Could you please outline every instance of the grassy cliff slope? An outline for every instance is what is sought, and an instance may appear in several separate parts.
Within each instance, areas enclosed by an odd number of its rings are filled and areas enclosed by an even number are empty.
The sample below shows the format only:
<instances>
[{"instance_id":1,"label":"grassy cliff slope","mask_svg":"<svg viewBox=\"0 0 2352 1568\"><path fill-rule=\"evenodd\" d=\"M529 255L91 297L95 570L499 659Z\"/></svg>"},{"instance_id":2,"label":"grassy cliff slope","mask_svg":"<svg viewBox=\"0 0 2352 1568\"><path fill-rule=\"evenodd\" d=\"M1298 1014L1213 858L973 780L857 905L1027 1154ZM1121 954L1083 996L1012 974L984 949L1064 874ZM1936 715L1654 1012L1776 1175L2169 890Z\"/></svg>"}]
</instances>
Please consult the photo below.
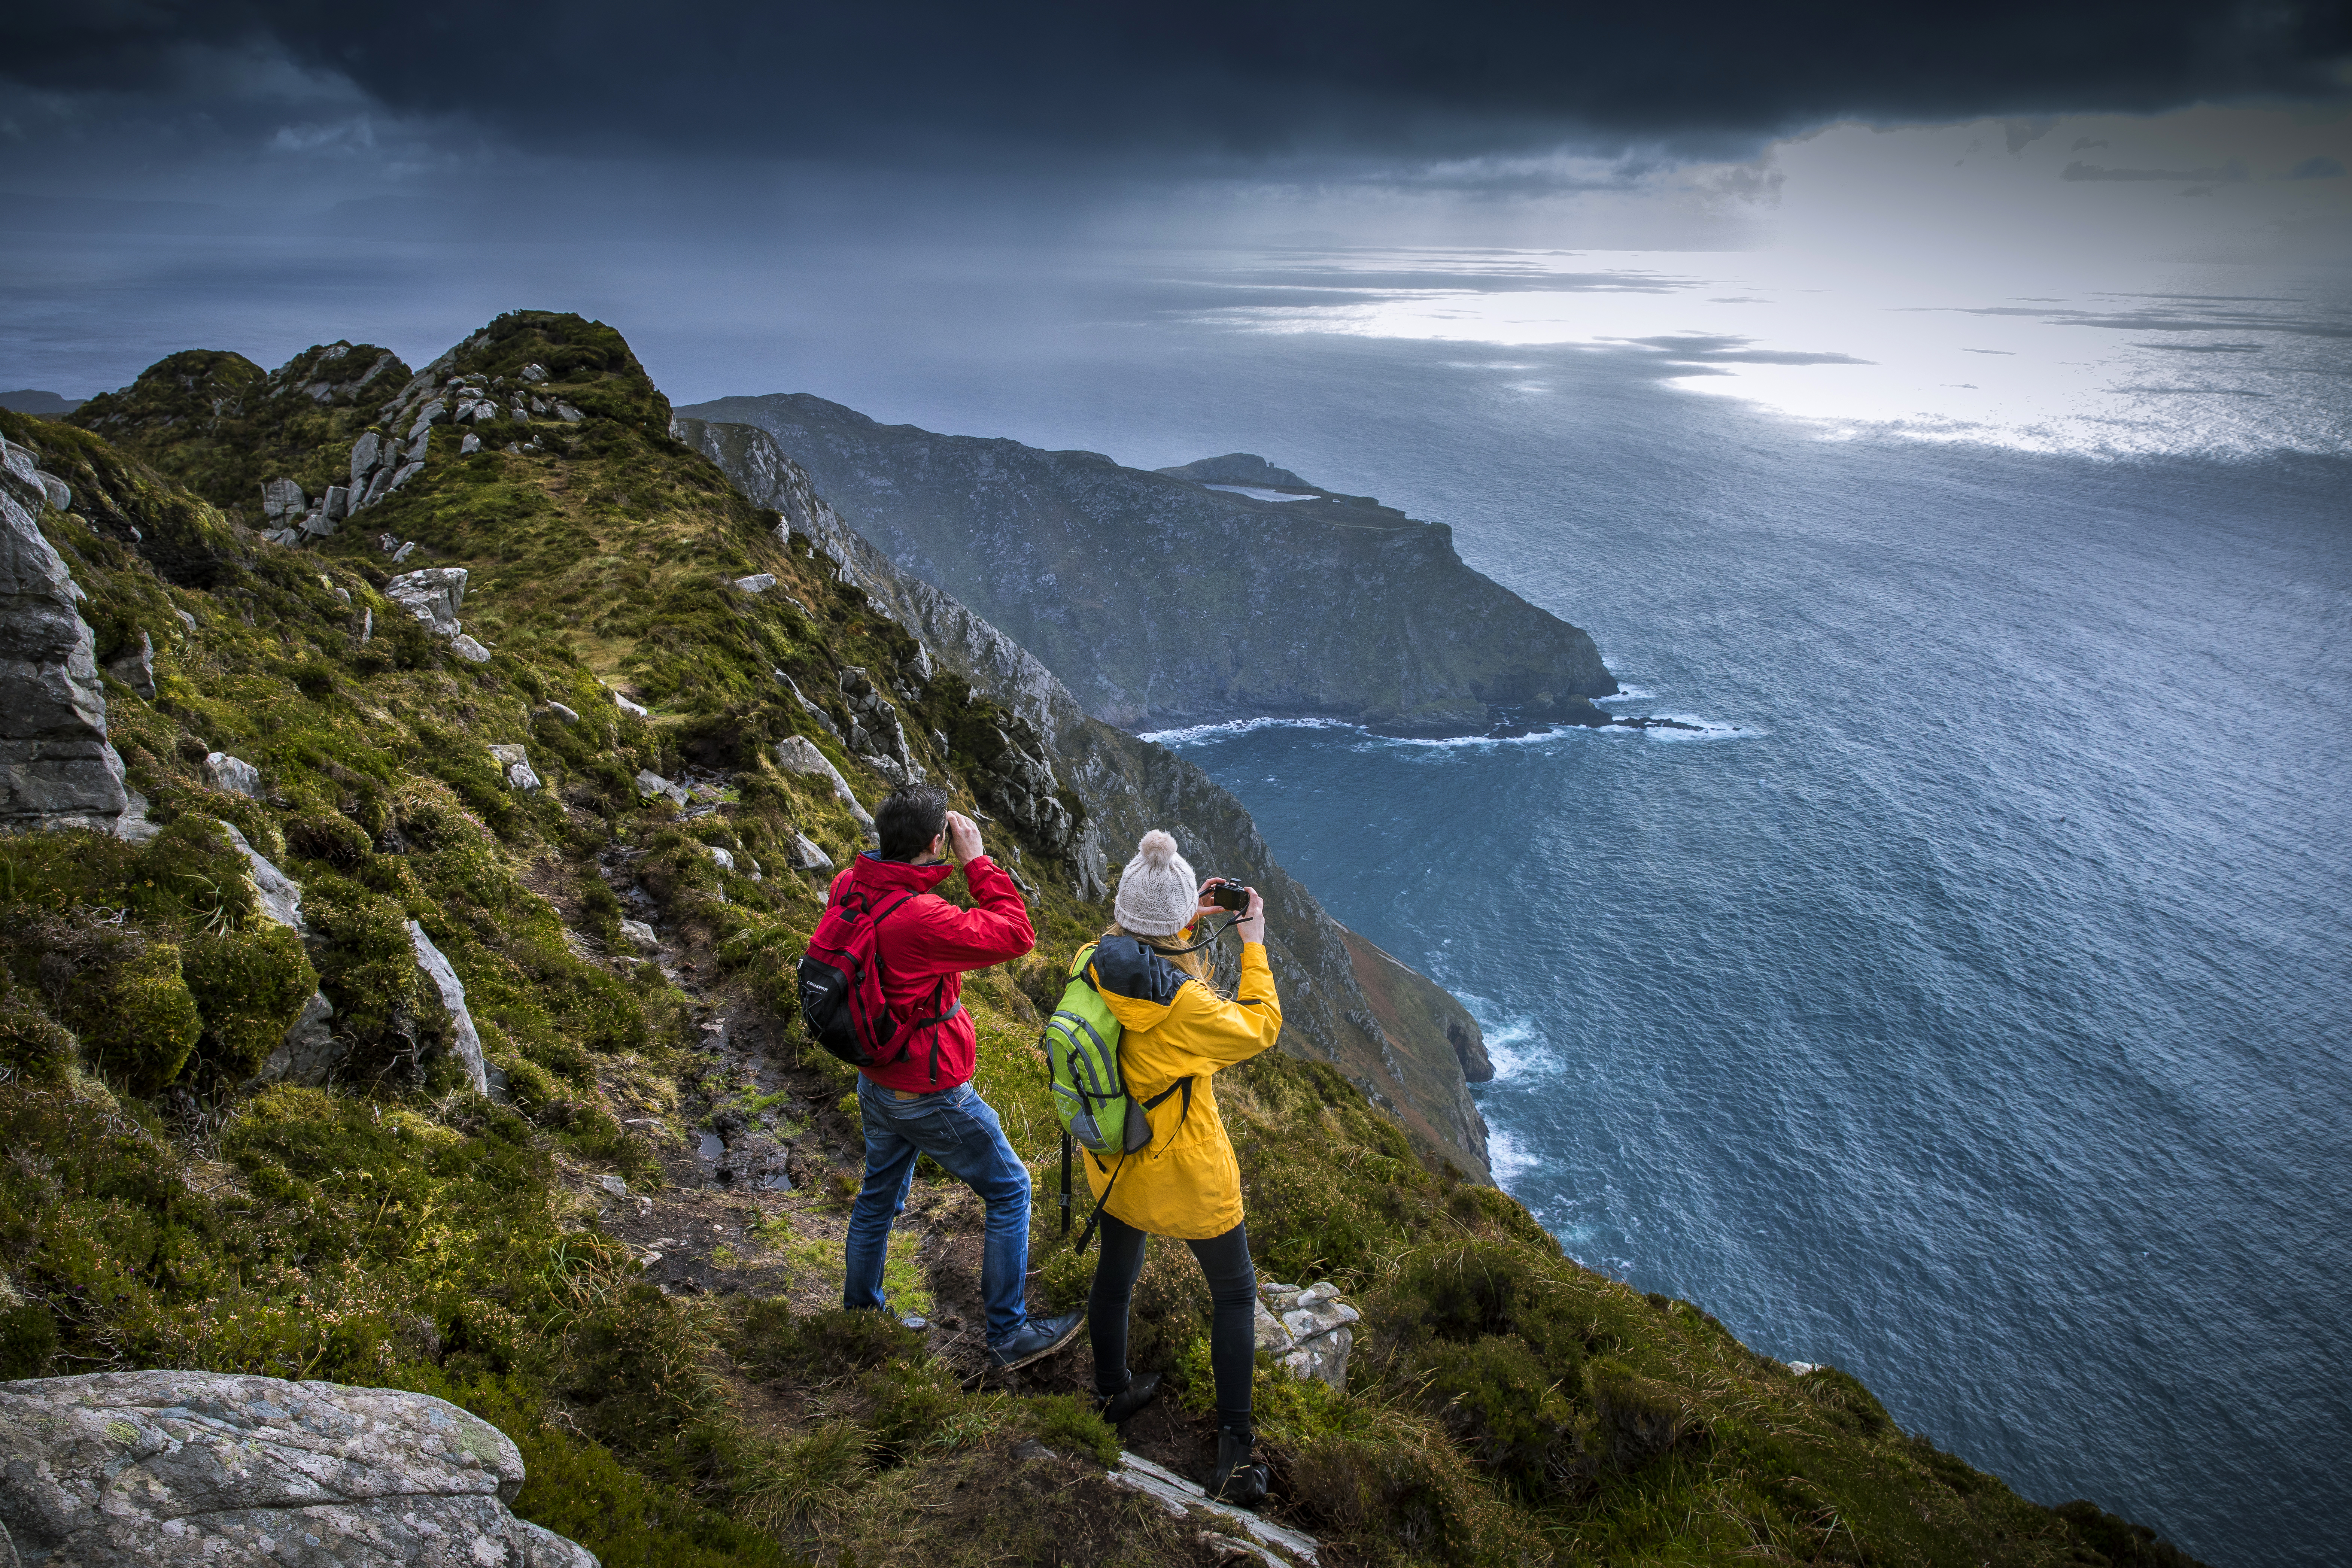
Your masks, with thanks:
<instances>
[{"instance_id":1,"label":"grassy cliff slope","mask_svg":"<svg viewBox=\"0 0 2352 1568\"><path fill-rule=\"evenodd\" d=\"M478 455L434 450L422 475L317 549L277 547L158 471L233 472L219 433L126 433L124 442L8 413L0 428L72 489L39 522L85 589L101 657L150 637L156 695L108 682L113 738L161 832L140 845L76 831L0 840L0 1377L168 1364L423 1388L461 1402L514 1436L531 1471L517 1510L622 1564L1218 1562L1216 1544L1101 1478L1115 1440L1079 1404L1082 1353L1003 1381L971 1377L979 1215L962 1189L924 1175L895 1247L890 1289L929 1330L830 1311L859 1143L844 1070L804 1045L784 975L821 902L824 873L789 868L800 836L843 858L859 837L831 786L775 766L771 741L812 741L872 800L882 784L782 688L858 667L889 683L919 763L976 805L991 732L1014 717L941 679L916 685L907 634L685 446L617 333L572 317L507 316L425 373L492 384L539 363L583 421L499 419ZM1259 1402L1282 1516L1322 1536L1330 1563L1716 1561L2049 1564L2179 1560L2087 1503L2047 1510L1898 1428L1853 1378L1767 1361L1690 1304L1645 1297L1574 1265L1507 1195L1458 1180L1327 1063L1269 1053L1220 1084L1242 1159L1255 1251L1273 1277L1337 1280L1365 1310L1348 1394L1262 1369ZM1043 953L975 978L982 1082L1037 1176L1040 1302L1076 1300L1087 1277L1052 1225L1054 1132L1033 1046L1042 971L1104 916L1051 848L1003 835L1036 890ZM1161 1462L1198 1471L1206 1440L1205 1295L1182 1253L1156 1253L1139 1296L1137 1363L1168 1372L1173 1392L1126 1436ZM402 567L467 566L465 623L490 657L472 663L389 599L379 532L421 543ZM254 1068L315 986L331 1002L340 1061L324 1085L256 1084ZM499 1089L474 1093L451 1047L457 1022L411 960L410 921L451 959ZM268 920L224 821L302 886L303 938ZM254 795L215 787L215 751L258 768ZM522 745L542 788L517 789L489 745ZM688 785L686 805L639 788L640 769Z\"/></svg>"}]
</instances>

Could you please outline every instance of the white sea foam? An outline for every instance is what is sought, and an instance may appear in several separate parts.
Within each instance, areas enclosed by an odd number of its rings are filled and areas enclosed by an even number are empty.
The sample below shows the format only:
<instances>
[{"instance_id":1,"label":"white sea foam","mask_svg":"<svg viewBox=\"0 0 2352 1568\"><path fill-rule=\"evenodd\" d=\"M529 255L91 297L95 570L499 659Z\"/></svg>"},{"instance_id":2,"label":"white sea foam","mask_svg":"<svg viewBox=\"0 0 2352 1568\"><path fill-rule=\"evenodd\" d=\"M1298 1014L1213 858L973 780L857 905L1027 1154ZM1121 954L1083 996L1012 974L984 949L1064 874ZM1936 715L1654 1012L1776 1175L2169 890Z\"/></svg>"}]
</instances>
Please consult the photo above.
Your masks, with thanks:
<instances>
[{"instance_id":1,"label":"white sea foam","mask_svg":"<svg viewBox=\"0 0 2352 1568\"><path fill-rule=\"evenodd\" d=\"M1262 501L1285 502L1323 499L1318 494L1304 494L1271 489L1265 488L1234 484L1205 484L1204 488L1234 493Z\"/></svg>"},{"instance_id":2,"label":"white sea foam","mask_svg":"<svg viewBox=\"0 0 2352 1568\"><path fill-rule=\"evenodd\" d=\"M1318 729L1351 729L1359 727L1333 719L1262 717L1168 729L1163 731L1139 732L1137 738L1172 748L1192 743L1233 737L1268 728Z\"/></svg>"},{"instance_id":3,"label":"white sea foam","mask_svg":"<svg viewBox=\"0 0 2352 1568\"><path fill-rule=\"evenodd\" d=\"M1507 1131L1490 1128L1487 1149L1489 1168L1497 1185L1508 1192L1514 1180L1533 1171L1539 1163L1538 1157Z\"/></svg>"},{"instance_id":4,"label":"white sea foam","mask_svg":"<svg viewBox=\"0 0 2352 1568\"><path fill-rule=\"evenodd\" d=\"M1474 1009L1474 1016L1479 1024L1486 1050L1495 1069L1494 1083L1507 1083L1532 1076L1559 1074L1565 1065L1529 1016L1514 1016L1494 1022L1491 1015Z\"/></svg>"}]
</instances>

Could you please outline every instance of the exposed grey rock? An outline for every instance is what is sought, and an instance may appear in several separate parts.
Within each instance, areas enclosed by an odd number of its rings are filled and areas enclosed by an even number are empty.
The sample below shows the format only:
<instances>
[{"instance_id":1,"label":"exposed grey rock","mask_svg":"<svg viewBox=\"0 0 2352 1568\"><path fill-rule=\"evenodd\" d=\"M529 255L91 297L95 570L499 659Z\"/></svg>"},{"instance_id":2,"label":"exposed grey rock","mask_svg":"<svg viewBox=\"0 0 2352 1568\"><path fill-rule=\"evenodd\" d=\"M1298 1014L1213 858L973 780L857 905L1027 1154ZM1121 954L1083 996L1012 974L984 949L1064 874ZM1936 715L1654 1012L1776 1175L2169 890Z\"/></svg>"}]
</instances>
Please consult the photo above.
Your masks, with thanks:
<instances>
[{"instance_id":1,"label":"exposed grey rock","mask_svg":"<svg viewBox=\"0 0 2352 1568\"><path fill-rule=\"evenodd\" d=\"M667 797L677 805L682 808L688 804L689 796L685 787L647 770L640 770L635 776L635 782L643 797L649 799L657 795Z\"/></svg>"},{"instance_id":2,"label":"exposed grey rock","mask_svg":"<svg viewBox=\"0 0 2352 1568\"><path fill-rule=\"evenodd\" d=\"M658 937L650 925L644 922L625 919L618 923L622 935L635 945L646 951L657 951L661 944Z\"/></svg>"},{"instance_id":3,"label":"exposed grey rock","mask_svg":"<svg viewBox=\"0 0 2352 1568\"><path fill-rule=\"evenodd\" d=\"M370 430L363 433L355 443L350 457L349 470L352 490L358 491L366 477L377 467L383 446L383 439L375 430Z\"/></svg>"},{"instance_id":4,"label":"exposed grey rock","mask_svg":"<svg viewBox=\"0 0 2352 1568\"><path fill-rule=\"evenodd\" d=\"M36 469L36 479L42 488L47 505L59 512L70 511L72 504L72 494L70 488L54 475Z\"/></svg>"},{"instance_id":5,"label":"exposed grey rock","mask_svg":"<svg viewBox=\"0 0 2352 1568\"><path fill-rule=\"evenodd\" d=\"M557 416L568 424L575 424L584 419L585 416L582 411L566 402L559 400L554 403L554 410Z\"/></svg>"},{"instance_id":6,"label":"exposed grey rock","mask_svg":"<svg viewBox=\"0 0 2352 1568\"><path fill-rule=\"evenodd\" d=\"M1351 1325L1361 1320L1360 1311L1339 1298L1339 1287L1328 1281L1306 1288L1269 1282L1261 1286L1255 1321L1255 1347L1275 1356L1297 1377L1320 1379L1337 1392L1344 1393L1354 1336Z\"/></svg>"},{"instance_id":7,"label":"exposed grey rock","mask_svg":"<svg viewBox=\"0 0 2352 1568\"><path fill-rule=\"evenodd\" d=\"M615 705L623 710L635 717L644 718L649 717L649 710L615 690L612 693Z\"/></svg>"},{"instance_id":8,"label":"exposed grey rock","mask_svg":"<svg viewBox=\"0 0 2352 1568\"><path fill-rule=\"evenodd\" d=\"M259 771L251 764L226 752L216 751L208 754L204 764L207 781L215 789L257 798L260 784Z\"/></svg>"},{"instance_id":9,"label":"exposed grey rock","mask_svg":"<svg viewBox=\"0 0 2352 1568\"><path fill-rule=\"evenodd\" d=\"M482 445L479 434L468 431L461 441L459 456L472 455L481 450Z\"/></svg>"},{"instance_id":10,"label":"exposed grey rock","mask_svg":"<svg viewBox=\"0 0 2352 1568\"><path fill-rule=\"evenodd\" d=\"M870 842L875 837L875 826L870 814L861 805L836 767L804 736L792 736L778 743L774 752L778 764L788 772L825 779Z\"/></svg>"},{"instance_id":11,"label":"exposed grey rock","mask_svg":"<svg viewBox=\"0 0 2352 1568\"><path fill-rule=\"evenodd\" d=\"M47 500L28 452L0 438L0 827L85 826L119 830L130 804L121 762L109 742L104 697L94 656L95 636L77 610L81 592L38 527L35 510Z\"/></svg>"},{"instance_id":12,"label":"exposed grey rock","mask_svg":"<svg viewBox=\"0 0 2352 1568\"><path fill-rule=\"evenodd\" d=\"M361 510L377 503L389 489L394 477L395 469L393 462L387 461L377 468L369 482L365 495L353 510Z\"/></svg>"},{"instance_id":13,"label":"exposed grey rock","mask_svg":"<svg viewBox=\"0 0 2352 1568\"><path fill-rule=\"evenodd\" d=\"M262 916L306 936L308 928L300 909L301 887L252 847L236 826L224 821L219 824L228 842L248 860L248 879L254 886Z\"/></svg>"},{"instance_id":14,"label":"exposed grey rock","mask_svg":"<svg viewBox=\"0 0 2352 1568\"><path fill-rule=\"evenodd\" d=\"M1203 1539L1242 1544L1272 1568L1318 1568L1319 1543L1315 1538L1265 1519L1254 1511L1212 1500L1200 1486L1136 1453L1123 1450L1107 1478L1112 1484L1147 1495L1177 1518L1213 1518L1242 1531L1246 1541L1223 1533L1203 1532Z\"/></svg>"},{"instance_id":15,"label":"exposed grey rock","mask_svg":"<svg viewBox=\"0 0 2352 1568\"><path fill-rule=\"evenodd\" d=\"M832 870L835 863L822 848L803 835L795 832L787 851L788 864L795 870Z\"/></svg>"},{"instance_id":16,"label":"exposed grey rock","mask_svg":"<svg viewBox=\"0 0 2352 1568\"><path fill-rule=\"evenodd\" d=\"M324 1087L348 1053L348 1043L336 1037L330 1024L334 1009L322 993L315 993L255 1077L258 1082L284 1082L312 1088Z\"/></svg>"},{"instance_id":17,"label":"exposed grey rock","mask_svg":"<svg viewBox=\"0 0 2352 1568\"><path fill-rule=\"evenodd\" d=\"M323 499L323 515L331 521L341 521L348 515L352 489L346 486L329 486Z\"/></svg>"},{"instance_id":18,"label":"exposed grey rock","mask_svg":"<svg viewBox=\"0 0 2352 1568\"><path fill-rule=\"evenodd\" d=\"M198 624L194 616L186 610L175 608L173 613L184 625L187 632L192 635L198 629Z\"/></svg>"},{"instance_id":19,"label":"exposed grey rock","mask_svg":"<svg viewBox=\"0 0 2352 1568\"><path fill-rule=\"evenodd\" d=\"M580 721L580 715L574 710L562 703L551 701L548 705L550 710L566 724L577 724Z\"/></svg>"},{"instance_id":20,"label":"exposed grey rock","mask_svg":"<svg viewBox=\"0 0 2352 1568\"><path fill-rule=\"evenodd\" d=\"M841 693L852 718L847 742L853 752L896 784L924 783L925 772L911 755L902 724L893 705L889 703L862 667L845 667L839 676Z\"/></svg>"},{"instance_id":21,"label":"exposed grey rock","mask_svg":"<svg viewBox=\"0 0 2352 1568\"><path fill-rule=\"evenodd\" d=\"M723 869L732 871L735 868L735 862L732 853L723 847L716 846L707 846L709 854L714 862Z\"/></svg>"},{"instance_id":22,"label":"exposed grey rock","mask_svg":"<svg viewBox=\"0 0 2352 1568\"><path fill-rule=\"evenodd\" d=\"M463 567L424 568L392 578L384 587L385 595L428 626L436 635L454 637L463 630L458 616L462 607L469 573Z\"/></svg>"},{"instance_id":23,"label":"exposed grey rock","mask_svg":"<svg viewBox=\"0 0 2352 1568\"><path fill-rule=\"evenodd\" d=\"M426 458L430 450L431 433L428 429L416 435L408 444L404 453L404 461L408 464L421 464ZM396 476L395 484L399 482Z\"/></svg>"},{"instance_id":24,"label":"exposed grey rock","mask_svg":"<svg viewBox=\"0 0 2352 1568\"><path fill-rule=\"evenodd\" d=\"M397 564L404 563L417 548L417 541L407 541L400 544L392 553L393 563Z\"/></svg>"},{"instance_id":25,"label":"exposed grey rock","mask_svg":"<svg viewBox=\"0 0 2352 1568\"><path fill-rule=\"evenodd\" d=\"M519 374L524 382L535 384L545 381L549 374L543 366L533 362L522 367Z\"/></svg>"},{"instance_id":26,"label":"exposed grey rock","mask_svg":"<svg viewBox=\"0 0 2352 1568\"><path fill-rule=\"evenodd\" d=\"M324 515L323 511L317 511L303 520L299 531L301 535L315 538L330 536L338 531L339 524Z\"/></svg>"},{"instance_id":27,"label":"exposed grey rock","mask_svg":"<svg viewBox=\"0 0 2352 1568\"><path fill-rule=\"evenodd\" d=\"M440 420L446 414L446 405L438 398L425 404L408 430L405 439L413 444L423 439L432 425Z\"/></svg>"},{"instance_id":28,"label":"exposed grey rock","mask_svg":"<svg viewBox=\"0 0 2352 1568\"><path fill-rule=\"evenodd\" d=\"M148 700L152 700L156 694L153 668L153 649L151 637L142 629L136 646L117 656L107 667L108 673Z\"/></svg>"},{"instance_id":29,"label":"exposed grey rock","mask_svg":"<svg viewBox=\"0 0 2352 1568\"><path fill-rule=\"evenodd\" d=\"M425 466L424 462L419 458L405 463L394 472L387 490L397 489L421 471Z\"/></svg>"},{"instance_id":30,"label":"exposed grey rock","mask_svg":"<svg viewBox=\"0 0 2352 1568\"><path fill-rule=\"evenodd\" d=\"M266 482L262 487L263 497L262 510L266 519L289 519L300 516L309 507L309 498L299 484L290 479L281 478Z\"/></svg>"},{"instance_id":31,"label":"exposed grey rock","mask_svg":"<svg viewBox=\"0 0 2352 1568\"><path fill-rule=\"evenodd\" d=\"M529 792L541 788L541 781L530 765L525 747L520 744L492 744L488 748L494 760L498 763L509 787L519 791Z\"/></svg>"},{"instance_id":32,"label":"exposed grey rock","mask_svg":"<svg viewBox=\"0 0 2352 1568\"><path fill-rule=\"evenodd\" d=\"M592 1553L509 1512L526 1475L516 1446L488 1423L439 1399L411 1393L203 1372L151 1370L0 1383L0 1561L71 1568L225 1568L276 1562L315 1568L596 1568Z\"/></svg>"},{"instance_id":33,"label":"exposed grey rock","mask_svg":"<svg viewBox=\"0 0 2352 1568\"><path fill-rule=\"evenodd\" d=\"M757 595L774 586L779 579L772 574L761 573L736 579L733 586L748 595Z\"/></svg>"},{"instance_id":34,"label":"exposed grey rock","mask_svg":"<svg viewBox=\"0 0 2352 1568\"><path fill-rule=\"evenodd\" d=\"M478 664L488 662L492 657L491 650L468 635L461 633L451 638L449 647L452 653L462 658Z\"/></svg>"},{"instance_id":35,"label":"exposed grey rock","mask_svg":"<svg viewBox=\"0 0 2352 1568\"><path fill-rule=\"evenodd\" d=\"M373 616L372 607L362 606L362 622L358 640L363 647L372 641L373 626Z\"/></svg>"},{"instance_id":36,"label":"exposed grey rock","mask_svg":"<svg viewBox=\"0 0 2352 1568\"><path fill-rule=\"evenodd\" d=\"M793 680L782 670L774 670L774 676L788 690L802 709L812 716L825 731L838 741L842 738L839 727L826 711L803 694Z\"/></svg>"},{"instance_id":37,"label":"exposed grey rock","mask_svg":"<svg viewBox=\"0 0 2352 1568\"><path fill-rule=\"evenodd\" d=\"M418 966L433 984L451 1021L453 1038L450 1049L476 1092L488 1094L490 1083L479 1037L468 1010L464 988L449 962L426 935L419 922L411 920L406 925Z\"/></svg>"},{"instance_id":38,"label":"exposed grey rock","mask_svg":"<svg viewBox=\"0 0 2352 1568\"><path fill-rule=\"evenodd\" d=\"M625 1179L616 1174L608 1173L597 1177L598 1184L606 1193L614 1197L625 1197L630 1194Z\"/></svg>"}]
</instances>

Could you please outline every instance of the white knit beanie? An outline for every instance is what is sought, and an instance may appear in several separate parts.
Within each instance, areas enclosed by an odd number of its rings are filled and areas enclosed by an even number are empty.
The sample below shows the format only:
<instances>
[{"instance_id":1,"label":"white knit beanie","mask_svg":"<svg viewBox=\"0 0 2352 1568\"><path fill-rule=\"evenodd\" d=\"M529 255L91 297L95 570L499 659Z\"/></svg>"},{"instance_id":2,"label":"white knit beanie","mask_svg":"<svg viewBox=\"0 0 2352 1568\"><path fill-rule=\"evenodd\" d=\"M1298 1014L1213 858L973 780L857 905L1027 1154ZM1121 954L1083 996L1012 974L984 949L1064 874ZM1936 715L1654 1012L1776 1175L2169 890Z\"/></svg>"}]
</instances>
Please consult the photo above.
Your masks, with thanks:
<instances>
[{"instance_id":1,"label":"white knit beanie","mask_svg":"<svg viewBox=\"0 0 2352 1568\"><path fill-rule=\"evenodd\" d=\"M1141 837L1136 856L1124 868L1113 907L1118 924L1137 935L1161 937L1174 935L1195 919L1199 906L1198 882L1192 866L1179 854L1176 842L1166 831L1151 830Z\"/></svg>"}]
</instances>

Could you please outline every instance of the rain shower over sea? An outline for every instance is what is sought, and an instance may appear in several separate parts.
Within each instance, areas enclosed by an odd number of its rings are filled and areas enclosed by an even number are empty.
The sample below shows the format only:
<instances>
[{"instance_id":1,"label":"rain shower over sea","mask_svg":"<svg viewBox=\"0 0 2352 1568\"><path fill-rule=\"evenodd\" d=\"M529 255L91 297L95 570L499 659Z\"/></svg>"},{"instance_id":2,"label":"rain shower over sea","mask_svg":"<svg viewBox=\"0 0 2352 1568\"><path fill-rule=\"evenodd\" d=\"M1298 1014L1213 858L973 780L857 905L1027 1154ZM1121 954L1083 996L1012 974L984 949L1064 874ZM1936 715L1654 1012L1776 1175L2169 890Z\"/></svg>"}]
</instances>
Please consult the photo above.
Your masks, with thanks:
<instances>
[{"instance_id":1,"label":"rain shower over sea","mask_svg":"<svg viewBox=\"0 0 2352 1568\"><path fill-rule=\"evenodd\" d=\"M1236 268L1209 301L1117 332L1099 366L1062 364L1035 406L893 411L923 424L1100 449L1143 467L1238 448L1452 526L1467 561L1593 635L1627 691L1611 706L1701 726L1423 742L1325 724L1235 723L1161 736L1241 796L1282 860L1342 919L1463 995L1485 1025L1499 1073L1480 1093L1502 1181L1589 1267L1698 1302L1768 1354L1837 1364L1863 1377L1903 1423L2048 1503L2087 1495L2216 1564L2341 1563L2352 1519L2346 1236L2352 1233L2352 494L2343 295L2295 277L2185 277L2022 309L2008 297L1804 309L1767 338L1769 286L1703 273L1741 258L1654 258L1611 283L1587 258L1556 297L1511 266L1389 257ZM1610 341L1538 342L1526 322L1633 297L1636 319ZM1749 295L1743 336L1702 300L1676 331L1674 301ZM1371 280L1334 306L1310 294L1349 277Z\"/></svg>"}]
</instances>

